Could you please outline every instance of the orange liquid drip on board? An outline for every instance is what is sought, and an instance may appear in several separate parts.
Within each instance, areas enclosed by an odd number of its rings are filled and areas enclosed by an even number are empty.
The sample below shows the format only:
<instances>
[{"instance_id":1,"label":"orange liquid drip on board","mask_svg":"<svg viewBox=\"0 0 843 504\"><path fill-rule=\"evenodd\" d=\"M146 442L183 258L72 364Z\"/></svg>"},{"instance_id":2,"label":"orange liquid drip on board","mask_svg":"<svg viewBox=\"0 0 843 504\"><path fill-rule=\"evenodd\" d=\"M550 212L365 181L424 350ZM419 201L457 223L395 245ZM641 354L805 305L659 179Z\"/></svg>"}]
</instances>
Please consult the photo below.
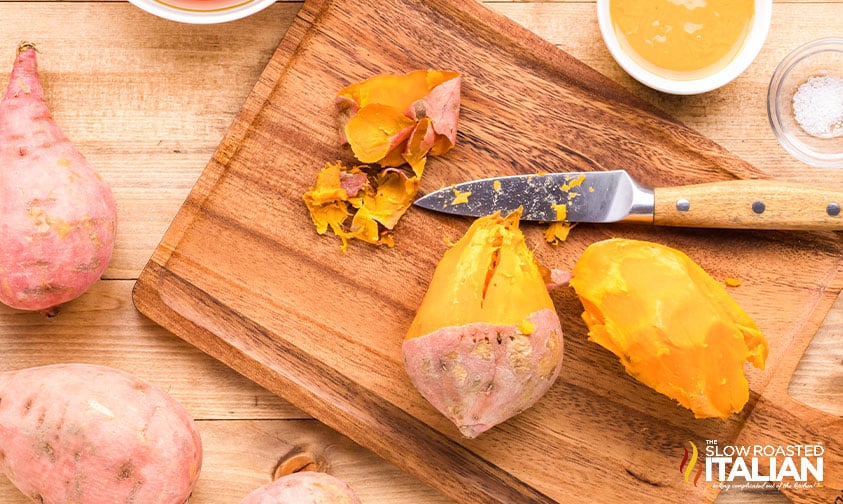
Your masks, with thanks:
<instances>
[{"instance_id":1,"label":"orange liquid drip on board","mask_svg":"<svg viewBox=\"0 0 843 504\"><path fill-rule=\"evenodd\" d=\"M652 72L666 77L691 79L711 74L724 67L734 58L745 40L754 14L754 0L610 0L609 5L611 18L620 42L625 51L640 64Z\"/></svg>"}]
</instances>

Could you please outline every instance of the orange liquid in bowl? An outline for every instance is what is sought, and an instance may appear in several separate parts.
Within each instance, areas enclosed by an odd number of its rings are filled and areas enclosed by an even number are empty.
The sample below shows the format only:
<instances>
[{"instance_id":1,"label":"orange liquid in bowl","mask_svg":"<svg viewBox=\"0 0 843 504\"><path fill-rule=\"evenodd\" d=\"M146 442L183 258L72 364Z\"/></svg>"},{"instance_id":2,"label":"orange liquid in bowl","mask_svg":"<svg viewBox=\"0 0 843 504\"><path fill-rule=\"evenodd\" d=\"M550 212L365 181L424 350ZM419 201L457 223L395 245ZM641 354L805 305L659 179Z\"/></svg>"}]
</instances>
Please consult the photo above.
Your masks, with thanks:
<instances>
[{"instance_id":1,"label":"orange liquid in bowl","mask_svg":"<svg viewBox=\"0 0 843 504\"><path fill-rule=\"evenodd\" d=\"M727 65L733 60L745 41L755 12L754 0L609 0L610 17L622 48L640 65L655 74L674 79L694 79L713 74Z\"/></svg>"}]
</instances>

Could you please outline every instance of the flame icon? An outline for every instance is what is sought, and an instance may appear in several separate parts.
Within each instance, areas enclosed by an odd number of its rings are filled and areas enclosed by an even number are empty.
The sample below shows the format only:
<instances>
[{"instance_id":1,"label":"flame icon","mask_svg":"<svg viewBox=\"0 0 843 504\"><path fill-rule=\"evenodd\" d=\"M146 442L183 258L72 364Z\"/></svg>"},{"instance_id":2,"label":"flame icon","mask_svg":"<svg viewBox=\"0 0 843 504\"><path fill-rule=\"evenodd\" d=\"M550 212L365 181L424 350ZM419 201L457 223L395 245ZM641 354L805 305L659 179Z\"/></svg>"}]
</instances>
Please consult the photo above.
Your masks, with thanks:
<instances>
[{"instance_id":1,"label":"flame icon","mask_svg":"<svg viewBox=\"0 0 843 504\"><path fill-rule=\"evenodd\" d=\"M690 482L691 475L698 461L699 453L697 446L691 441L687 441L691 448L690 453L688 448L683 446L684 454L679 467L680 473L683 474L685 482ZM693 481L694 486L697 486L698 481L702 473L702 464L699 464L695 475Z\"/></svg>"}]
</instances>

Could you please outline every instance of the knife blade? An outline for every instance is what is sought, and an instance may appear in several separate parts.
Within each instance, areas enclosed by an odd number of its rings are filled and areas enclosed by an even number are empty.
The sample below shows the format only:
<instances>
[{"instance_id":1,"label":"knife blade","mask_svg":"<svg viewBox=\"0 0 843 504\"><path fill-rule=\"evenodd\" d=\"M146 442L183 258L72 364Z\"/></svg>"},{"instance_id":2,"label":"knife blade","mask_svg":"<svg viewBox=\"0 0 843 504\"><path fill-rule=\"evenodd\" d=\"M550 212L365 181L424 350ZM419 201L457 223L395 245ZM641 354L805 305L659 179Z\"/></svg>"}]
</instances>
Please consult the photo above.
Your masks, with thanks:
<instances>
[{"instance_id":1,"label":"knife blade","mask_svg":"<svg viewBox=\"0 0 843 504\"><path fill-rule=\"evenodd\" d=\"M843 192L769 180L736 180L672 187L652 188L639 183L623 170L600 172L573 172L506 176L473 180L446 187L423 196L413 203L417 206L450 214L477 217L499 212L505 215L521 207L523 220L549 222L559 221L596 223L635 222L669 226L747 229L843 230Z\"/></svg>"}]
</instances>

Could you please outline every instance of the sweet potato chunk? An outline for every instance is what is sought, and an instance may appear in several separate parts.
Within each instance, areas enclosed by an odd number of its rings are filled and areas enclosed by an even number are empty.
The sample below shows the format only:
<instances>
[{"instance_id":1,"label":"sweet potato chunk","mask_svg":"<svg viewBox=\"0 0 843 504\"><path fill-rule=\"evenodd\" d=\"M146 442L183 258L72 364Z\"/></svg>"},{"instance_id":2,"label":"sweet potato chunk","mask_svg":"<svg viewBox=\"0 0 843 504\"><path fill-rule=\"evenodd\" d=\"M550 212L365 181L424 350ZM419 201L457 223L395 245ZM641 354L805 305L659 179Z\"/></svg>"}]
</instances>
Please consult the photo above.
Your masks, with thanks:
<instances>
[{"instance_id":1,"label":"sweet potato chunk","mask_svg":"<svg viewBox=\"0 0 843 504\"><path fill-rule=\"evenodd\" d=\"M586 308L582 316L589 328L589 338L617 355L628 373L655 390L672 398L701 418L712 417L725 418L741 410L749 399L748 384L742 367L746 361L763 370L768 350L766 339L750 316L730 297L723 285L712 278L687 255L678 250L655 243L624 239L612 239L595 243L588 247L576 263L570 283Z\"/></svg>"}]
</instances>

